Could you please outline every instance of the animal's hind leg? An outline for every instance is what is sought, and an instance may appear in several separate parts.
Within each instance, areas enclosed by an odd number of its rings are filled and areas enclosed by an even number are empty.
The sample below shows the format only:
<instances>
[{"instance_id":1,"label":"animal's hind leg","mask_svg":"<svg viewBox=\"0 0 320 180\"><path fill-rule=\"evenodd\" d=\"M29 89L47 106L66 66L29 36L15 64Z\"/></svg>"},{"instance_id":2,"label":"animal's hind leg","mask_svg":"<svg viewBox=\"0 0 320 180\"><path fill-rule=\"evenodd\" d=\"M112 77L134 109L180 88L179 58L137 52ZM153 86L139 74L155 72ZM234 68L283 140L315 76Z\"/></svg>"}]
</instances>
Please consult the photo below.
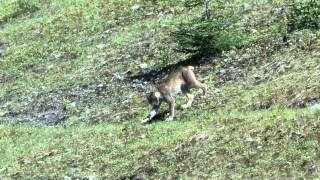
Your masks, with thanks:
<instances>
[{"instance_id":1,"label":"animal's hind leg","mask_svg":"<svg viewBox=\"0 0 320 180\"><path fill-rule=\"evenodd\" d=\"M187 96L188 100L187 104L182 105L182 108L185 109L191 107L192 103L194 99L194 95L192 95L192 94L188 92L184 94Z\"/></svg>"},{"instance_id":2,"label":"animal's hind leg","mask_svg":"<svg viewBox=\"0 0 320 180\"><path fill-rule=\"evenodd\" d=\"M189 76L190 89L191 88L195 88L202 89L204 95L207 91L207 85L203 83L202 83L196 79L195 75L193 71L189 71L187 72Z\"/></svg>"}]
</instances>

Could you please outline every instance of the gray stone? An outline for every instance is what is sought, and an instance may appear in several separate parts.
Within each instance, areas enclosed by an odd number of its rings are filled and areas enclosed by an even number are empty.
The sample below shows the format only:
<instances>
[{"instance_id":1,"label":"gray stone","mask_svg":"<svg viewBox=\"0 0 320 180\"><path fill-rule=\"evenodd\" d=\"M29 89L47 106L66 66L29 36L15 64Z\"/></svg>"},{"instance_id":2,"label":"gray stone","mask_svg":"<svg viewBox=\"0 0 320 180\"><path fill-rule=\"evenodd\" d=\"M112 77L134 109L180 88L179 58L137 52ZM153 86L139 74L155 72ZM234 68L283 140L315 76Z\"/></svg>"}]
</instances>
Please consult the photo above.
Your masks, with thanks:
<instances>
[{"instance_id":1,"label":"gray stone","mask_svg":"<svg viewBox=\"0 0 320 180\"><path fill-rule=\"evenodd\" d=\"M138 66L142 69L147 69L148 67L149 66L145 63L143 63Z\"/></svg>"},{"instance_id":2,"label":"gray stone","mask_svg":"<svg viewBox=\"0 0 320 180\"><path fill-rule=\"evenodd\" d=\"M107 46L106 44L98 44L100 45L96 45L96 48L100 49L104 49L108 47Z\"/></svg>"},{"instance_id":3,"label":"gray stone","mask_svg":"<svg viewBox=\"0 0 320 180\"><path fill-rule=\"evenodd\" d=\"M133 11L136 11L140 9L140 5L138 4L133 5L131 8Z\"/></svg>"},{"instance_id":4,"label":"gray stone","mask_svg":"<svg viewBox=\"0 0 320 180\"><path fill-rule=\"evenodd\" d=\"M314 104L313 106L309 107L310 110L314 112L320 112L320 104Z\"/></svg>"}]
</instances>

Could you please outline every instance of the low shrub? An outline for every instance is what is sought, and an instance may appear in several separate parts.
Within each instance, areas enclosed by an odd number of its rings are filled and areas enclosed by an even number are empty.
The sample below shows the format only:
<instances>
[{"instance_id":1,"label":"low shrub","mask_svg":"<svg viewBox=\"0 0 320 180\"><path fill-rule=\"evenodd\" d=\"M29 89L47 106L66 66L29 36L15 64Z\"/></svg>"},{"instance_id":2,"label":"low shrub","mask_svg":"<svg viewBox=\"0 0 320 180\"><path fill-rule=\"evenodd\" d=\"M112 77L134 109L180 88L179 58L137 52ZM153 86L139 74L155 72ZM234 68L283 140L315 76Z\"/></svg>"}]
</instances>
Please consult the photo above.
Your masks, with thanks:
<instances>
[{"instance_id":1,"label":"low shrub","mask_svg":"<svg viewBox=\"0 0 320 180\"><path fill-rule=\"evenodd\" d=\"M178 29L172 33L173 37L179 45L179 51L186 53L206 55L218 54L225 50L230 50L231 48L240 46L246 38L246 36L241 30L234 27L233 24L236 23L236 19L225 17L218 18L205 21L194 20L194 21L180 25Z\"/></svg>"},{"instance_id":2,"label":"low shrub","mask_svg":"<svg viewBox=\"0 0 320 180\"><path fill-rule=\"evenodd\" d=\"M288 32L292 32L296 30L307 29L319 29L320 27L320 1L312 0L307 0L309 1L297 2L291 2L288 9Z\"/></svg>"},{"instance_id":3,"label":"low shrub","mask_svg":"<svg viewBox=\"0 0 320 180\"><path fill-rule=\"evenodd\" d=\"M247 35L239 25L240 20L239 16L234 14L231 9L224 4L223 1L187 0L185 2L185 7L192 11L194 7L204 6L203 7L202 17L197 18L190 21L186 23L180 24L176 30L172 32L172 36L174 40L178 43L179 47L178 51L183 52L189 54L205 56L213 55L221 53L222 51L229 50L234 47L238 47L247 39Z\"/></svg>"}]
</instances>

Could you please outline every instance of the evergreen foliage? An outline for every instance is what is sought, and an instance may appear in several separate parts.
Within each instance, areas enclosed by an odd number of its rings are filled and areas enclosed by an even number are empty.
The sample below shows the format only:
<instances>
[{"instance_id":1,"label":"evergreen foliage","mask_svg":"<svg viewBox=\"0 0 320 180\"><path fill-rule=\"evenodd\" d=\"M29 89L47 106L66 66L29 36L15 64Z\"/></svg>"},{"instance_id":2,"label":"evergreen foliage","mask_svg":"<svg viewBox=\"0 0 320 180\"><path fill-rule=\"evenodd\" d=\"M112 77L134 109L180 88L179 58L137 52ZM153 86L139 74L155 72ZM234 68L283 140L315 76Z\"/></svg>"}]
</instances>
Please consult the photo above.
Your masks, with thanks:
<instances>
[{"instance_id":1,"label":"evergreen foliage","mask_svg":"<svg viewBox=\"0 0 320 180\"><path fill-rule=\"evenodd\" d=\"M239 30L232 28L232 24L237 20L226 17L220 17L222 18L211 19L213 20L203 21L195 20L189 23L181 24L178 30L172 33L173 36L179 45L179 51L186 53L206 55L216 54L220 53L224 50L229 50L233 47L237 47L241 45L246 36Z\"/></svg>"},{"instance_id":2,"label":"evergreen foliage","mask_svg":"<svg viewBox=\"0 0 320 180\"><path fill-rule=\"evenodd\" d=\"M172 33L173 37L179 45L179 51L189 54L195 54L205 56L211 55L218 54L225 50L229 50L235 47L239 47L242 43L247 37L245 33L239 28L235 24L240 20L239 17L234 17L233 15L227 16L218 15L218 12L226 9L222 2L212 2L209 7L209 10L205 8L204 16L207 16L208 11L216 13L217 14L210 16L212 17L194 19L189 22L180 24L177 30ZM189 8L198 6L201 4L208 5L204 1L194 0L190 0L187 7Z\"/></svg>"},{"instance_id":3,"label":"evergreen foliage","mask_svg":"<svg viewBox=\"0 0 320 180\"><path fill-rule=\"evenodd\" d=\"M310 0L309 0L305 2L293 2L289 5L288 20L288 31L290 32L301 29L319 29L320 25L320 1Z\"/></svg>"}]
</instances>

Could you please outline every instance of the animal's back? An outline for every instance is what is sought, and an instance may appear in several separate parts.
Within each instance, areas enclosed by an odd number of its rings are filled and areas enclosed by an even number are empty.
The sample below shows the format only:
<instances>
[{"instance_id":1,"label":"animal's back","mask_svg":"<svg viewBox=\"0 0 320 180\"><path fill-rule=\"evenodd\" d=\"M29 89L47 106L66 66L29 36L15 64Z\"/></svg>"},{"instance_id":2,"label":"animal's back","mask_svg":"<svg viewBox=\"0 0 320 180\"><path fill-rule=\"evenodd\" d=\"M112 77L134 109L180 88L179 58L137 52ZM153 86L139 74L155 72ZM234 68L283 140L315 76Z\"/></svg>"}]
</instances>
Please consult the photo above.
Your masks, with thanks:
<instances>
[{"instance_id":1,"label":"animal's back","mask_svg":"<svg viewBox=\"0 0 320 180\"><path fill-rule=\"evenodd\" d=\"M177 69L170 73L166 79L159 85L158 89L161 91L167 91L171 93L171 95L175 95L181 91L181 85L187 83L185 78L184 75L189 71L194 69L193 66L189 66L183 67L184 66L179 66Z\"/></svg>"},{"instance_id":2,"label":"animal's back","mask_svg":"<svg viewBox=\"0 0 320 180\"><path fill-rule=\"evenodd\" d=\"M192 66L179 66L178 68L169 74L169 75L164 82L169 82L176 79L184 79L184 75L189 71L191 70L192 72L194 69L194 67Z\"/></svg>"}]
</instances>

